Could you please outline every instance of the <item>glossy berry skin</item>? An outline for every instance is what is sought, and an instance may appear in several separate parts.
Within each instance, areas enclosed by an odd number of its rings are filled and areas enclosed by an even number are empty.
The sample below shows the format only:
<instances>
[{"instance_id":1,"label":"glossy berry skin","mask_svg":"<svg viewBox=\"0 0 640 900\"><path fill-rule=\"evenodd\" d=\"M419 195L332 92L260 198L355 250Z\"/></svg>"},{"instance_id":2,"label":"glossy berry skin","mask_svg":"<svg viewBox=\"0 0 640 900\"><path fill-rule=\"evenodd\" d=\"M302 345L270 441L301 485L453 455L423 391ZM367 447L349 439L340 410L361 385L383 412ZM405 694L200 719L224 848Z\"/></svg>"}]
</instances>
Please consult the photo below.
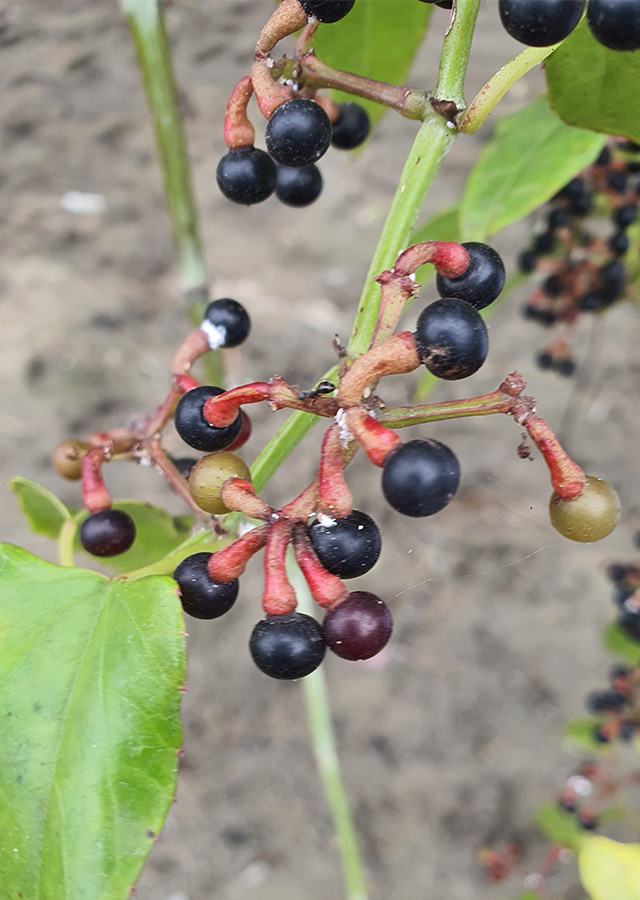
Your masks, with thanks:
<instances>
[{"instance_id":1,"label":"glossy berry skin","mask_svg":"<svg viewBox=\"0 0 640 900\"><path fill-rule=\"evenodd\" d=\"M92 555L99 557L111 557L123 553L131 547L135 539L136 531L135 525L131 517L125 511L114 509L109 509L95 513L84 520L80 528L79 537L83 548Z\"/></svg>"},{"instance_id":2,"label":"glossy berry skin","mask_svg":"<svg viewBox=\"0 0 640 900\"><path fill-rule=\"evenodd\" d=\"M232 424L221 428L217 428L209 424L204 418L203 409L205 402L210 398L224 393L223 389L215 386L200 386L189 391L180 399L175 412L175 427L182 440L194 449L209 452L225 449L235 441L241 429L242 423L240 412Z\"/></svg>"},{"instance_id":3,"label":"glossy berry skin","mask_svg":"<svg viewBox=\"0 0 640 900\"><path fill-rule=\"evenodd\" d=\"M338 149L345 150L352 150L363 144L370 132L370 120L366 111L360 104L346 102L339 105L339 116L332 124L332 145Z\"/></svg>"},{"instance_id":4,"label":"glossy berry skin","mask_svg":"<svg viewBox=\"0 0 640 900\"><path fill-rule=\"evenodd\" d=\"M632 51L640 49L640 0L589 0L587 11L587 22L593 36L600 44L614 51Z\"/></svg>"},{"instance_id":5,"label":"glossy berry skin","mask_svg":"<svg viewBox=\"0 0 640 900\"><path fill-rule=\"evenodd\" d=\"M620 513L620 500L616 491L605 481L592 476L587 476L584 492L573 500L564 500L554 491L550 500L549 508L551 523L562 535L577 542L588 543L600 540L612 532L618 521Z\"/></svg>"},{"instance_id":6,"label":"glossy berry skin","mask_svg":"<svg viewBox=\"0 0 640 900\"><path fill-rule=\"evenodd\" d=\"M188 479L193 467L197 462L197 458L183 457L171 459L173 463L183 478Z\"/></svg>"},{"instance_id":7,"label":"glossy berry skin","mask_svg":"<svg viewBox=\"0 0 640 900\"><path fill-rule=\"evenodd\" d=\"M233 478L239 478L247 481L251 480L250 471L244 461L229 451L221 451L201 458L192 469L189 478L189 489L194 502L204 511L217 516L229 512L221 498L221 491L225 482Z\"/></svg>"},{"instance_id":8,"label":"glossy berry skin","mask_svg":"<svg viewBox=\"0 0 640 900\"><path fill-rule=\"evenodd\" d=\"M308 16L314 16L319 22L328 24L337 22L344 18L351 10L354 6L355 0L300 0L301 5Z\"/></svg>"},{"instance_id":9,"label":"glossy berry skin","mask_svg":"<svg viewBox=\"0 0 640 900\"><path fill-rule=\"evenodd\" d=\"M461 244L468 252L470 256L469 266L464 274L458 278L447 278L438 274L436 281L437 289L441 297L452 297L464 300L476 309L480 310L491 304L499 295L504 287L505 279L505 269L501 258L498 253L486 244L474 242L469 242Z\"/></svg>"},{"instance_id":10,"label":"glossy berry skin","mask_svg":"<svg viewBox=\"0 0 640 900\"><path fill-rule=\"evenodd\" d=\"M322 191L323 181L321 173L315 165L298 168L287 166L278 166L276 195L280 201L289 206L298 208L308 206L316 200Z\"/></svg>"},{"instance_id":11,"label":"glossy berry skin","mask_svg":"<svg viewBox=\"0 0 640 900\"><path fill-rule=\"evenodd\" d=\"M52 460L53 466L61 476L69 480L79 480L82 476L82 462L87 450L89 449L89 444L79 441L68 440L57 446L53 453Z\"/></svg>"},{"instance_id":12,"label":"glossy berry skin","mask_svg":"<svg viewBox=\"0 0 640 900\"><path fill-rule=\"evenodd\" d=\"M529 46L546 47L563 40L571 33L578 24L584 10L585 0L500 0L499 5L500 18L505 29L515 39Z\"/></svg>"},{"instance_id":13,"label":"glossy berry skin","mask_svg":"<svg viewBox=\"0 0 640 900\"><path fill-rule=\"evenodd\" d=\"M286 102L277 108L269 120L266 128L265 137L268 151L275 161L282 165L293 167L301 167L310 166L324 155L331 143L331 125L327 115L320 105L311 100L302 98Z\"/></svg>"},{"instance_id":14,"label":"glossy berry skin","mask_svg":"<svg viewBox=\"0 0 640 900\"><path fill-rule=\"evenodd\" d=\"M451 298L445 298L431 304L424 309L418 318L415 335L416 344L421 361L437 377L447 380L456 380L468 377L476 372L485 361L489 345L487 328L480 314L467 301Z\"/></svg>"},{"instance_id":15,"label":"glossy berry skin","mask_svg":"<svg viewBox=\"0 0 640 900\"><path fill-rule=\"evenodd\" d=\"M352 578L366 573L374 566L379 557L381 549L381 535L375 523L365 512L353 510L351 514L326 524L318 520L313 521L308 529L310 539L314 549L324 568L332 574L340 578Z\"/></svg>"},{"instance_id":16,"label":"glossy berry skin","mask_svg":"<svg viewBox=\"0 0 640 900\"><path fill-rule=\"evenodd\" d=\"M251 330L251 320L244 306L231 298L220 298L209 303L206 308L203 321L203 326L209 334L211 329L215 329L217 347L230 348L236 347L246 340Z\"/></svg>"},{"instance_id":17,"label":"glossy berry skin","mask_svg":"<svg viewBox=\"0 0 640 900\"><path fill-rule=\"evenodd\" d=\"M218 185L225 198L239 204L249 206L262 202L272 195L276 187L276 168L270 156L260 149L250 147L231 150L219 162L216 175Z\"/></svg>"},{"instance_id":18,"label":"glossy berry skin","mask_svg":"<svg viewBox=\"0 0 640 900\"><path fill-rule=\"evenodd\" d=\"M256 624L253 630L249 645L252 658L261 671L272 678L284 680L291 680L305 677L319 666L325 656L325 646L320 625L316 620L307 615L295 612L290 614L278 616L270 616Z\"/></svg>"},{"instance_id":19,"label":"glossy berry skin","mask_svg":"<svg viewBox=\"0 0 640 900\"><path fill-rule=\"evenodd\" d=\"M208 574L207 567L211 554L206 552L199 552L184 559L174 571L173 576L179 587L182 606L185 612L193 617L203 619L212 619L220 617L232 607L238 595L238 579L226 584L221 584L211 579Z\"/></svg>"},{"instance_id":20,"label":"glossy berry skin","mask_svg":"<svg viewBox=\"0 0 640 900\"><path fill-rule=\"evenodd\" d=\"M398 447L390 452L385 460L382 477L382 489L387 502L400 513L412 517L428 516L438 512L448 504L458 489L460 478L460 470L457 458L447 446L435 440L413 440Z\"/></svg>"},{"instance_id":21,"label":"glossy berry skin","mask_svg":"<svg viewBox=\"0 0 640 900\"><path fill-rule=\"evenodd\" d=\"M322 628L325 643L336 655L349 660L364 660L373 657L387 644L393 630L393 621L389 609L381 599L369 592L359 591L351 593L343 602L326 614Z\"/></svg>"}]
</instances>

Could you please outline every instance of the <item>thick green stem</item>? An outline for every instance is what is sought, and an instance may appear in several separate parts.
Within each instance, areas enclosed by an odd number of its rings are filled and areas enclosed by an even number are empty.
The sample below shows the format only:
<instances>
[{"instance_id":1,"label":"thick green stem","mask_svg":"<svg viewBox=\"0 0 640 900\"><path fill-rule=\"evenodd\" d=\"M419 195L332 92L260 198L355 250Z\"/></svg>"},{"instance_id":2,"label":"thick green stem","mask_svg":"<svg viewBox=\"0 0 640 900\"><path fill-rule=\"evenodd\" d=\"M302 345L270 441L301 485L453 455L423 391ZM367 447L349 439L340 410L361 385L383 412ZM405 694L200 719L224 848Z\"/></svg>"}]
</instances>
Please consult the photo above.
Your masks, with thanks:
<instances>
[{"instance_id":1,"label":"thick green stem","mask_svg":"<svg viewBox=\"0 0 640 900\"><path fill-rule=\"evenodd\" d=\"M464 81L479 8L480 0L456 0L457 6L455 20L444 42L441 60L438 85L433 96L438 100L455 104L457 109L461 110L465 108L464 91Z\"/></svg>"},{"instance_id":2,"label":"thick green stem","mask_svg":"<svg viewBox=\"0 0 640 900\"><path fill-rule=\"evenodd\" d=\"M301 681L308 717L311 744L333 821L341 857L347 900L367 900L368 896L363 865L358 845L356 833L341 773L330 709L326 679L321 666ZM294 559L290 553L287 560L288 577L294 587L298 601L298 611L312 615L317 615L317 608L313 602L305 581Z\"/></svg>"}]
</instances>

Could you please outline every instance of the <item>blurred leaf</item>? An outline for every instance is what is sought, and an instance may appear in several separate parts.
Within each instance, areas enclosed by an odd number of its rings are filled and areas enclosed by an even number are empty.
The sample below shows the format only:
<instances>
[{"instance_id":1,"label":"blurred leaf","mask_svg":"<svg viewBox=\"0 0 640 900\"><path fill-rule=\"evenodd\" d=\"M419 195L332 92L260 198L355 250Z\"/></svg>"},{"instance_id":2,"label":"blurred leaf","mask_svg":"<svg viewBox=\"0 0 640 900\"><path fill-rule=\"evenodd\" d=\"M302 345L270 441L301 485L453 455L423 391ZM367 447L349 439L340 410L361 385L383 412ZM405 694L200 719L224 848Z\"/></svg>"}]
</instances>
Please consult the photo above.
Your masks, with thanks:
<instances>
[{"instance_id":1,"label":"blurred leaf","mask_svg":"<svg viewBox=\"0 0 640 900\"><path fill-rule=\"evenodd\" d=\"M551 111L545 98L541 96L523 110L504 117L497 123L493 137L483 150L468 180L461 206L461 232L464 240L481 240L526 216L549 199L576 174L594 161L606 140L603 136L571 127L565 124Z\"/></svg>"},{"instance_id":2,"label":"blurred leaf","mask_svg":"<svg viewBox=\"0 0 640 900\"><path fill-rule=\"evenodd\" d=\"M640 844L623 844L602 836L588 835L583 841L578 856L580 878L583 886L593 900L640 900Z\"/></svg>"},{"instance_id":3,"label":"blurred leaf","mask_svg":"<svg viewBox=\"0 0 640 900\"><path fill-rule=\"evenodd\" d=\"M178 751L181 743L180 691L185 675L184 623L174 583L168 578L149 578L130 584L111 580L91 571L53 566L16 547L0 544L0 719L3 725L0 746L0 855L2 859L2 897L35 900L126 900L161 827L175 794Z\"/></svg>"},{"instance_id":4,"label":"blurred leaf","mask_svg":"<svg viewBox=\"0 0 640 900\"><path fill-rule=\"evenodd\" d=\"M397 85L405 85L416 53L422 42L432 10L431 5L413 0L358 0L349 14L340 22L320 27L315 42L315 49L319 58L329 66L362 76ZM369 101L332 91L335 101L354 101L365 107L374 125L384 113L385 108Z\"/></svg>"},{"instance_id":5,"label":"blurred leaf","mask_svg":"<svg viewBox=\"0 0 640 900\"><path fill-rule=\"evenodd\" d=\"M582 749L586 749L592 752L606 752L610 749L609 745L597 741L595 737L595 730L603 721L595 717L588 718L586 717L569 720L564 727L564 732L568 742Z\"/></svg>"},{"instance_id":6,"label":"blurred leaf","mask_svg":"<svg viewBox=\"0 0 640 900\"><path fill-rule=\"evenodd\" d=\"M584 21L547 60L545 66L550 101L557 114L568 124L610 135L622 136L640 142L640 52L617 52L607 49L594 39L585 20Z\"/></svg>"},{"instance_id":7,"label":"blurred leaf","mask_svg":"<svg viewBox=\"0 0 640 900\"><path fill-rule=\"evenodd\" d=\"M585 832L574 815L562 809L555 804L546 804L539 808L535 816L536 825L544 834L554 842L575 850L579 848L585 838Z\"/></svg>"},{"instance_id":8,"label":"blurred leaf","mask_svg":"<svg viewBox=\"0 0 640 900\"><path fill-rule=\"evenodd\" d=\"M640 643L636 641L630 636L619 626L615 624L611 624L604 629L603 634L604 645L609 651L635 666L640 665Z\"/></svg>"},{"instance_id":9,"label":"blurred leaf","mask_svg":"<svg viewBox=\"0 0 640 900\"><path fill-rule=\"evenodd\" d=\"M74 511L46 488L29 479L21 477L14 477L11 482L11 486L16 494L32 530L37 534L57 539L62 524L73 516Z\"/></svg>"}]
</instances>

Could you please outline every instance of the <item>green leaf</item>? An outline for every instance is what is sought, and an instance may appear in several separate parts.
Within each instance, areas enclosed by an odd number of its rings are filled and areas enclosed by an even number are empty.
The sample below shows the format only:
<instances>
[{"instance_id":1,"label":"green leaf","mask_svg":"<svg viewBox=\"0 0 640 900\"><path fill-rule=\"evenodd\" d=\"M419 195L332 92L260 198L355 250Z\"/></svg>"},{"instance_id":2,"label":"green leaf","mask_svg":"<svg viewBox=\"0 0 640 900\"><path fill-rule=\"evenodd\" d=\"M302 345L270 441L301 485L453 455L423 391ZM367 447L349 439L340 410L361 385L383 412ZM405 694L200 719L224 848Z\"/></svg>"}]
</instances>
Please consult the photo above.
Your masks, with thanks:
<instances>
[{"instance_id":1,"label":"green leaf","mask_svg":"<svg viewBox=\"0 0 640 900\"><path fill-rule=\"evenodd\" d=\"M604 647L609 651L635 666L640 664L640 643L636 641L630 636L619 626L615 624L611 624L604 629L603 634Z\"/></svg>"},{"instance_id":2,"label":"green leaf","mask_svg":"<svg viewBox=\"0 0 640 900\"><path fill-rule=\"evenodd\" d=\"M607 745L597 741L595 737L595 731L597 727L604 720L594 717L573 719L566 723L564 730L565 735L569 743L581 749L586 749L592 752L603 753L609 752L611 748Z\"/></svg>"},{"instance_id":3,"label":"green leaf","mask_svg":"<svg viewBox=\"0 0 640 900\"><path fill-rule=\"evenodd\" d=\"M91 571L53 566L16 547L0 544L0 777L0 856L2 860L2 897L33 900L126 900L161 827L175 792L178 750L181 744L180 691L185 675L184 621L173 581L157 576L129 584L110 580Z\"/></svg>"},{"instance_id":4,"label":"green leaf","mask_svg":"<svg viewBox=\"0 0 640 900\"><path fill-rule=\"evenodd\" d=\"M592 900L640 900L640 844L624 844L602 836L591 835L584 838L578 857L579 871L582 884Z\"/></svg>"},{"instance_id":5,"label":"green leaf","mask_svg":"<svg viewBox=\"0 0 640 900\"><path fill-rule=\"evenodd\" d=\"M621 136L640 142L640 93L637 86L640 82L640 52L617 52L607 49L594 39L585 20L560 46L548 59L545 66L550 101L557 114L568 124L611 135Z\"/></svg>"},{"instance_id":6,"label":"green leaf","mask_svg":"<svg viewBox=\"0 0 640 900\"><path fill-rule=\"evenodd\" d=\"M16 494L32 530L37 534L57 539L62 524L73 516L74 511L47 489L35 482L23 477L14 477L11 482L11 486Z\"/></svg>"},{"instance_id":7,"label":"green leaf","mask_svg":"<svg viewBox=\"0 0 640 900\"><path fill-rule=\"evenodd\" d=\"M554 842L575 850L579 848L584 839L585 833L575 816L562 809L555 804L546 804L539 808L535 816L536 825L544 834Z\"/></svg>"},{"instance_id":8,"label":"green leaf","mask_svg":"<svg viewBox=\"0 0 640 900\"><path fill-rule=\"evenodd\" d=\"M320 27L315 42L315 49L319 58L329 66L362 76L397 85L404 85L409 74L414 57L423 39L431 13L431 5L413 0L359 0L348 15L338 23ZM338 103L346 100L355 101L367 109L373 126L381 117L386 109L377 104L337 92L332 92Z\"/></svg>"},{"instance_id":9,"label":"green leaf","mask_svg":"<svg viewBox=\"0 0 640 900\"><path fill-rule=\"evenodd\" d=\"M605 142L605 137L567 126L551 111L544 97L540 97L523 110L504 117L498 122L492 139L483 150L468 180L461 206L461 230L464 240L481 240L529 214L548 200L577 173L594 161Z\"/></svg>"}]
</instances>

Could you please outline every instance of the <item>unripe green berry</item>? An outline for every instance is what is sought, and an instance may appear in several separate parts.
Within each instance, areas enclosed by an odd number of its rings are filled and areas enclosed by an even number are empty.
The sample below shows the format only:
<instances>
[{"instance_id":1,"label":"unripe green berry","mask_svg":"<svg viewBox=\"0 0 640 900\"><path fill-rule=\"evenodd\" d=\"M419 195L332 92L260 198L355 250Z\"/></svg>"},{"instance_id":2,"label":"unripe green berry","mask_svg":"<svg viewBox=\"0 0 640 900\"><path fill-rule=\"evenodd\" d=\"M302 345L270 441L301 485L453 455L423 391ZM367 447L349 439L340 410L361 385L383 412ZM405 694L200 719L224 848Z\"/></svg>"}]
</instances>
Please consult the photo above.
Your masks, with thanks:
<instances>
[{"instance_id":1,"label":"unripe green berry","mask_svg":"<svg viewBox=\"0 0 640 900\"><path fill-rule=\"evenodd\" d=\"M220 451L201 458L192 469L189 478L189 488L192 498L199 507L206 512L217 515L225 514L230 512L221 499L221 492L223 484L230 479L238 478L250 481L251 477L249 469L245 462L233 453L226 451Z\"/></svg>"},{"instance_id":2,"label":"unripe green berry","mask_svg":"<svg viewBox=\"0 0 640 900\"><path fill-rule=\"evenodd\" d=\"M587 476L583 493L573 500L562 499L555 491L550 500L549 508L551 524L564 536L575 541L587 543L601 540L612 532L618 522L620 513L620 499L614 488L605 481L593 476Z\"/></svg>"}]
</instances>

